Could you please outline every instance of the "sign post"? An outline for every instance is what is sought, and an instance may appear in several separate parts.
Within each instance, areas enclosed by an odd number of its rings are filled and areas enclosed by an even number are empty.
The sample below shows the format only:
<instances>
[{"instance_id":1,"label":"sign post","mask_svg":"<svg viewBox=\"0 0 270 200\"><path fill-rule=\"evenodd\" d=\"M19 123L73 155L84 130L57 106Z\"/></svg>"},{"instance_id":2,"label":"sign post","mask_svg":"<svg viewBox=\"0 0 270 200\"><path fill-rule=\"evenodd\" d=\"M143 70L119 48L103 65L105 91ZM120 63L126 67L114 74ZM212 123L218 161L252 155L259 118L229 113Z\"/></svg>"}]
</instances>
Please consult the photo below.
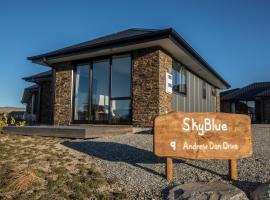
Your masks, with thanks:
<instances>
[{"instance_id":1,"label":"sign post","mask_svg":"<svg viewBox=\"0 0 270 200\"><path fill-rule=\"evenodd\" d=\"M162 115L155 118L154 125L154 154L158 156L166 158L166 176L168 181L171 181L173 177L173 158L190 159L196 159L205 160L212 159L229 160L229 173L232 180L237 180L237 160L243 158L252 156L252 141L251 124L249 116L245 115L213 112L175 112L163 115Z\"/></svg>"}]
</instances>

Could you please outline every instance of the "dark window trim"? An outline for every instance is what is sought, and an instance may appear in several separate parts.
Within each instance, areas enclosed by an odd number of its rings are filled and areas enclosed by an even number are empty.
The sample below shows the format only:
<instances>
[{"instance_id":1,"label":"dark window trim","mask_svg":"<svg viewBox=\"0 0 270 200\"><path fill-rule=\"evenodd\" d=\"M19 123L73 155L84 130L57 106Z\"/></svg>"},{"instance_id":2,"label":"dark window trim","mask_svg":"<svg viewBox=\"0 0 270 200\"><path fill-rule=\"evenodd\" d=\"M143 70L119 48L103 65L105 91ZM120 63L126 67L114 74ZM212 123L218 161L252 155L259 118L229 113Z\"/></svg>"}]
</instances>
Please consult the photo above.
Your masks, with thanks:
<instances>
[{"instance_id":1,"label":"dark window trim","mask_svg":"<svg viewBox=\"0 0 270 200\"><path fill-rule=\"evenodd\" d=\"M72 96L72 116L71 123L74 124L112 124L118 125L116 124L127 125L132 125L132 114L133 106L132 108L133 102L132 93L133 83L133 79L132 75L133 69L133 52L123 52L121 53L113 54L105 56L100 56L87 59L80 60L74 61L72 62L73 78L72 91L73 89ZM101 61L104 60L109 60L110 65L109 86L109 114L107 122L103 121L98 122L93 119L91 119L92 114L92 90L93 84L91 83L93 74L93 63L96 61ZM130 56L131 62L131 66L130 68L131 72L130 89L130 96L126 97L113 97L111 96L112 78L111 79L112 73L112 60L114 56L120 56L123 55ZM89 94L89 120L74 120L75 114L75 100L76 78L77 66L81 66L79 65L89 65L90 67L89 73L90 73L89 77L90 81ZM131 103L130 118L129 122L123 123L112 123L111 120L111 101L114 100L130 100Z\"/></svg>"},{"instance_id":2,"label":"dark window trim","mask_svg":"<svg viewBox=\"0 0 270 200\"><path fill-rule=\"evenodd\" d=\"M194 75L202 80L206 82L210 85L215 88L218 88L215 86L207 80L204 77L200 75L195 71L189 68L188 67L188 66L184 64L179 60L175 57L169 52L165 49L160 46L158 46L160 49L170 56L173 60L173 62L176 62L180 64L181 66L185 67L186 71L187 71L193 75Z\"/></svg>"},{"instance_id":3,"label":"dark window trim","mask_svg":"<svg viewBox=\"0 0 270 200\"><path fill-rule=\"evenodd\" d=\"M202 88L202 97L203 99L207 99L207 86L205 81L203 81Z\"/></svg>"},{"instance_id":4,"label":"dark window trim","mask_svg":"<svg viewBox=\"0 0 270 200\"><path fill-rule=\"evenodd\" d=\"M182 87L184 86L184 90L182 90L179 88L179 91L173 89L173 93L178 94L180 94L184 96L187 96L187 68L179 62L177 63L181 66L177 67L179 66L175 66L171 67L174 68L172 69L178 71L180 75L180 83L179 87ZM185 84L183 84L182 71L184 71L185 77ZM173 74L172 75L173 77Z\"/></svg>"}]
</instances>

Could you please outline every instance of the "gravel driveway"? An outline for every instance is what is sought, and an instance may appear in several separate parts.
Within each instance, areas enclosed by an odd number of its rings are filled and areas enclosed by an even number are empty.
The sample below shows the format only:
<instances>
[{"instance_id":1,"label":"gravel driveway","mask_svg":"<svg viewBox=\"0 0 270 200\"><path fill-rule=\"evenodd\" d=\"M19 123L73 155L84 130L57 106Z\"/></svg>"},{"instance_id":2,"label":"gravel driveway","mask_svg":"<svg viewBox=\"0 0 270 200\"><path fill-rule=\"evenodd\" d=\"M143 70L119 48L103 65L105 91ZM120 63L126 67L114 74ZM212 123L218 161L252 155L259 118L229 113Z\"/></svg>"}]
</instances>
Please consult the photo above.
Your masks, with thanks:
<instances>
[{"instance_id":1,"label":"gravel driveway","mask_svg":"<svg viewBox=\"0 0 270 200\"><path fill-rule=\"evenodd\" d=\"M151 198L160 199L165 196L169 188L176 184L183 183L198 182L196 181L205 182L221 181L231 183L243 190L248 194L260 183L270 181L270 126L256 125L253 128L254 156L251 158L243 159L238 161L238 171L239 180L235 182L231 182L228 178L228 162L217 160L202 161L184 160L174 160L174 178L173 182L169 184L165 178L165 159L156 157L152 152L153 144L153 136L149 134L134 134L95 139L89 140L64 142L64 145L87 154L94 157L94 161L101 169L104 173L106 177L112 180L116 180L128 193L131 198Z\"/></svg>"}]
</instances>

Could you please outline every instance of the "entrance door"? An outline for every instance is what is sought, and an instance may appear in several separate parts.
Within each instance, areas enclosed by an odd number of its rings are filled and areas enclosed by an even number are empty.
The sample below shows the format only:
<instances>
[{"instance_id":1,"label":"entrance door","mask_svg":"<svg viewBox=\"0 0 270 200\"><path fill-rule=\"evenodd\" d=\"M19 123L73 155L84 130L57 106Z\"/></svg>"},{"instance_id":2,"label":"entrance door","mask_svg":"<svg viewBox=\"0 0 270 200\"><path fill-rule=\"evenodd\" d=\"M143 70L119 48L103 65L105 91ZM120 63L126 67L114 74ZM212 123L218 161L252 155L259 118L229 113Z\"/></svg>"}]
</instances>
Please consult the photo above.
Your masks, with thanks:
<instances>
[{"instance_id":1,"label":"entrance door","mask_svg":"<svg viewBox=\"0 0 270 200\"><path fill-rule=\"evenodd\" d=\"M92 101L91 118L93 122L98 123L108 123L109 117L109 93L110 73L110 62L108 58L107 60L95 61L92 66Z\"/></svg>"}]
</instances>

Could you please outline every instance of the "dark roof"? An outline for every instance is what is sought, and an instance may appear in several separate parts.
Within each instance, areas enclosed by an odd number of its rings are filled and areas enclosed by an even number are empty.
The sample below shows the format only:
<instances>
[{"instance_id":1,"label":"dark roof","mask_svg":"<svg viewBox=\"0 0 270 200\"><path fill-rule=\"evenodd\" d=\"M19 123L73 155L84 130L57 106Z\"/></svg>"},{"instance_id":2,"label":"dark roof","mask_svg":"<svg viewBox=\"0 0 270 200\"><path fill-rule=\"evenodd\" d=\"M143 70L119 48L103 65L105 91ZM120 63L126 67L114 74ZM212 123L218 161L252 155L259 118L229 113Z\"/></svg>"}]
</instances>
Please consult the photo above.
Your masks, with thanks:
<instances>
[{"instance_id":1,"label":"dark roof","mask_svg":"<svg viewBox=\"0 0 270 200\"><path fill-rule=\"evenodd\" d=\"M35 82L44 80L48 80L48 79L52 78L52 70L48 70L50 71L47 71L37 74L27 77L21 78L24 80L30 82Z\"/></svg>"},{"instance_id":2,"label":"dark roof","mask_svg":"<svg viewBox=\"0 0 270 200\"><path fill-rule=\"evenodd\" d=\"M227 101L242 100L254 100L255 96L257 96L260 94L264 94L263 92L270 89L270 82L257 82L244 87L228 93L226 95L226 91L221 93L221 100Z\"/></svg>"},{"instance_id":3,"label":"dark roof","mask_svg":"<svg viewBox=\"0 0 270 200\"><path fill-rule=\"evenodd\" d=\"M27 90L34 90L39 88L40 87L36 84L33 85L26 88L24 89Z\"/></svg>"},{"instance_id":4,"label":"dark roof","mask_svg":"<svg viewBox=\"0 0 270 200\"><path fill-rule=\"evenodd\" d=\"M157 33L161 31L162 30L154 29L138 29L132 28L104 36L91 40L77 44L73 45L53 51L47 53L34 56L26 58L29 60L33 60L40 59L45 57L56 56L64 54L71 53L77 51L79 51L93 47L96 47L102 45L108 45L113 42L121 42L121 41L133 38L139 38L142 36L146 36L153 33ZM170 29L162 29L163 32Z\"/></svg>"},{"instance_id":5,"label":"dark roof","mask_svg":"<svg viewBox=\"0 0 270 200\"><path fill-rule=\"evenodd\" d=\"M268 89L267 89L255 95L258 97L270 97L270 88Z\"/></svg>"},{"instance_id":6,"label":"dark roof","mask_svg":"<svg viewBox=\"0 0 270 200\"><path fill-rule=\"evenodd\" d=\"M24 89L23 95L21 101L21 103L27 103L31 102L32 94L34 92L38 90L39 86L36 84L33 85L28 87Z\"/></svg>"},{"instance_id":7,"label":"dark roof","mask_svg":"<svg viewBox=\"0 0 270 200\"><path fill-rule=\"evenodd\" d=\"M108 35L91 40L64 48L58 50L35 56L29 57L27 59L33 62L38 62L42 61L46 65L46 59L77 53L81 53L87 51L92 51L115 45L125 45L137 43L141 41L154 40L165 38L169 38L174 41L179 45L184 47L188 52L212 73L229 89L230 85L211 67L191 46L172 28L164 29L138 29L132 28L119 32Z\"/></svg>"},{"instance_id":8,"label":"dark roof","mask_svg":"<svg viewBox=\"0 0 270 200\"><path fill-rule=\"evenodd\" d=\"M234 88L236 89L232 89L224 91L219 94L222 96L224 96L232 93L235 92L241 88Z\"/></svg>"}]
</instances>

